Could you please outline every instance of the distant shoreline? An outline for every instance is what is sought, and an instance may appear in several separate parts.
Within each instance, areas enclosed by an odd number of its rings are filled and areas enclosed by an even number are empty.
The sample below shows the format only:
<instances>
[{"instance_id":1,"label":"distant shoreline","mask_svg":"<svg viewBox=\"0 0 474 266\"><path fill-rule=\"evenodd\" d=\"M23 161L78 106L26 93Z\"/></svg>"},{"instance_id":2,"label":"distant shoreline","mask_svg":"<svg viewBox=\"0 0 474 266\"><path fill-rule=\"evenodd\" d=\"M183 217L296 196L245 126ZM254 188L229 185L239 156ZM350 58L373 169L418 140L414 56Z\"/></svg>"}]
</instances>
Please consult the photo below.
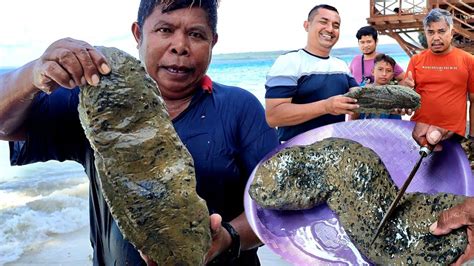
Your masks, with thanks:
<instances>
[{"instance_id":1,"label":"distant shoreline","mask_svg":"<svg viewBox=\"0 0 474 266\"><path fill-rule=\"evenodd\" d=\"M234 60L257 59L264 59L275 58L282 54L292 50L279 50L275 51L268 51L252 52L230 53L225 53L213 54L213 61L228 60ZM384 44L376 46L378 51L392 55L399 55L401 54L406 55L405 53L398 44ZM348 56L360 54L359 47L346 47L344 48L338 48L332 50L331 55L336 56ZM0 74L7 72L20 66L0 66Z\"/></svg>"},{"instance_id":2,"label":"distant shoreline","mask_svg":"<svg viewBox=\"0 0 474 266\"><path fill-rule=\"evenodd\" d=\"M291 50L278 50L276 51L271 51L251 52L229 53L225 53L213 54L213 60L240 59L270 58L275 57ZM383 44L377 46L377 51L389 54L397 55L402 54L407 55L401 48L398 44ZM360 53L359 47L346 47L333 49L332 48L331 55L336 56L343 56L356 55Z\"/></svg>"}]
</instances>

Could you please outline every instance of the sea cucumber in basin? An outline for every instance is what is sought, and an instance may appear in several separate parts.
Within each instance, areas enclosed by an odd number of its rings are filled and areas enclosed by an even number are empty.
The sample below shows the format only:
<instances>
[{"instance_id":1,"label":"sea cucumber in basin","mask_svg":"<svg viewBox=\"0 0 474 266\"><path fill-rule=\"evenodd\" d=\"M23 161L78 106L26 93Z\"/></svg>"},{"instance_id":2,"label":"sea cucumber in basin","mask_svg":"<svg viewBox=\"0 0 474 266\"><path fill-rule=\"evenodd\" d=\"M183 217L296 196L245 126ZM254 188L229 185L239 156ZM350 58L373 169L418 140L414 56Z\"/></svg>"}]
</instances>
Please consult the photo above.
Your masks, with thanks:
<instances>
[{"instance_id":1,"label":"sea cucumber in basin","mask_svg":"<svg viewBox=\"0 0 474 266\"><path fill-rule=\"evenodd\" d=\"M375 152L352 140L336 138L328 138L310 145L290 147L282 150L260 165L256 172L249 191L251 197L261 206L265 208L281 210L298 210L311 208L325 202L338 216L340 222L356 247L372 261L377 264L404 265L449 264L462 254L468 244L465 229L459 229L446 236L435 236L429 233L429 226L436 220L440 212L463 201L465 197L444 193L432 195L420 193L406 193L394 214L372 246L369 245L383 216L396 196L398 191L383 163Z\"/></svg>"}]
</instances>

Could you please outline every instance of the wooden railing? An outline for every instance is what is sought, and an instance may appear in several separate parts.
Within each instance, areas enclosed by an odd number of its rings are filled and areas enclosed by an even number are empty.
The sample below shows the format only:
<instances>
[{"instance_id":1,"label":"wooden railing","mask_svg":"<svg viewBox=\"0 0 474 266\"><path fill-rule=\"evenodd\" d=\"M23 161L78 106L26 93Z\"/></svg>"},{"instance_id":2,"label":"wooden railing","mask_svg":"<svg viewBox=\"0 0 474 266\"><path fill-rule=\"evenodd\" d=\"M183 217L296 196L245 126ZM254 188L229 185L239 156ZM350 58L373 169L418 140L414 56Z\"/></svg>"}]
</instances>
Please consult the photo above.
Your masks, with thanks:
<instances>
[{"instance_id":1,"label":"wooden railing","mask_svg":"<svg viewBox=\"0 0 474 266\"><path fill-rule=\"evenodd\" d=\"M474 0L430 0L429 4L431 8L439 7L449 11L452 14L454 23L454 29L456 33L454 40L454 44L459 47L469 52L474 54Z\"/></svg>"},{"instance_id":2,"label":"wooden railing","mask_svg":"<svg viewBox=\"0 0 474 266\"><path fill-rule=\"evenodd\" d=\"M372 25L382 34L388 35L396 40L407 53L410 56L422 50L423 48L418 41L414 40L414 34L421 34L423 30L422 20L430 9L438 7L449 11L453 16L455 33L454 44L463 49L474 54L474 0L370 0L370 4L371 8L368 23Z\"/></svg>"},{"instance_id":3,"label":"wooden railing","mask_svg":"<svg viewBox=\"0 0 474 266\"><path fill-rule=\"evenodd\" d=\"M376 16L395 15L404 15L424 13L428 10L426 0L371 0L371 6L373 6L370 16L372 17Z\"/></svg>"}]
</instances>

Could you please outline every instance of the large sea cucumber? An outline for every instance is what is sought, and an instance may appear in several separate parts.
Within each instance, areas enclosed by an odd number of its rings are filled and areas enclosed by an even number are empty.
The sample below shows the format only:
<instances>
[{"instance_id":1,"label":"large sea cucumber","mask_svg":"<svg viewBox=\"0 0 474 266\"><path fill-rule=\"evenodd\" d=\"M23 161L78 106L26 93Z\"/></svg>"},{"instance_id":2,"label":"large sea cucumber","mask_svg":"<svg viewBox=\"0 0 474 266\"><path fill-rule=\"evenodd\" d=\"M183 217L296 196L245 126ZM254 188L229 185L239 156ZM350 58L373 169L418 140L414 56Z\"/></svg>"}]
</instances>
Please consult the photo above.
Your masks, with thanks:
<instances>
[{"instance_id":1,"label":"large sea cucumber","mask_svg":"<svg viewBox=\"0 0 474 266\"><path fill-rule=\"evenodd\" d=\"M209 218L209 214L204 200L197 195L193 159L178 137L171 122L163 100L153 80L149 78L137 59L115 48L98 47L99 51L105 55L112 70L110 75L102 77L97 87L85 86L81 88L79 111L82 125L94 151L95 165L98 172L102 190L111 212L125 238L161 265L202 265L205 254L209 250L211 241Z\"/></svg>"},{"instance_id":2,"label":"large sea cucumber","mask_svg":"<svg viewBox=\"0 0 474 266\"><path fill-rule=\"evenodd\" d=\"M436 220L440 212L463 201L465 197L444 193L432 195L420 193L406 193L394 214L371 247L370 244L378 225L398 191L383 163L375 152L352 140L336 138L329 138L306 146L296 146L282 150L260 165L256 172L249 191L251 197L261 206L265 208L281 210L298 210L311 208L325 202L338 216L340 222L350 238L359 250L375 263L385 265L440 265L450 264L462 254L467 244L465 229L459 229L446 236L438 237L429 233L429 226Z\"/></svg>"},{"instance_id":3,"label":"large sea cucumber","mask_svg":"<svg viewBox=\"0 0 474 266\"><path fill-rule=\"evenodd\" d=\"M378 114L394 112L392 111L397 108L402 109L400 108L410 109L414 111L420 107L420 95L411 88L399 85L383 85L379 86L356 87L352 89L343 96L345 96L357 99L357 103L360 107L354 111L358 113L369 113Z\"/></svg>"}]
</instances>

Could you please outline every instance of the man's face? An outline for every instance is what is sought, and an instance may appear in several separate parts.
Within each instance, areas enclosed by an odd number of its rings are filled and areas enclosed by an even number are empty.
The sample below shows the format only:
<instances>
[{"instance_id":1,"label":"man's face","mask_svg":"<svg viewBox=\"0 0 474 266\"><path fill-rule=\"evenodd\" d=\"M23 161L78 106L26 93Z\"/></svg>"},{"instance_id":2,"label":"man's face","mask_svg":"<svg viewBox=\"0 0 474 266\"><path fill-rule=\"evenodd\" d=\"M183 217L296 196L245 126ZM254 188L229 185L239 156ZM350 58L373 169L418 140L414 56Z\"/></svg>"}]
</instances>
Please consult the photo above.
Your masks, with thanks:
<instances>
[{"instance_id":1,"label":"man's face","mask_svg":"<svg viewBox=\"0 0 474 266\"><path fill-rule=\"evenodd\" d=\"M213 46L217 40L208 24L208 15L203 9L194 7L192 8L184 8L165 13L161 13L161 6L157 6L149 17L145 20L142 31L140 33L137 22L133 24L132 30L138 45L140 59L144 64L148 73L157 83L164 98L167 99L181 99L191 94L206 72L211 59Z\"/></svg>"},{"instance_id":2,"label":"man's face","mask_svg":"<svg viewBox=\"0 0 474 266\"><path fill-rule=\"evenodd\" d=\"M308 42L310 46L319 49L325 50L329 50L335 45L339 38L340 24L340 17L337 12L322 8L320 8L314 16L312 20L305 22L305 28L308 33Z\"/></svg>"},{"instance_id":3,"label":"man's face","mask_svg":"<svg viewBox=\"0 0 474 266\"><path fill-rule=\"evenodd\" d=\"M393 67L388 62L382 61L380 61L375 64L373 69L374 83L377 85L385 85L387 84L393 79L394 73Z\"/></svg>"},{"instance_id":4,"label":"man's face","mask_svg":"<svg viewBox=\"0 0 474 266\"><path fill-rule=\"evenodd\" d=\"M370 55L374 53L376 49L377 44L372 35L364 35L366 36L362 36L360 40L358 42L359 47L361 51L364 55Z\"/></svg>"},{"instance_id":5,"label":"man's face","mask_svg":"<svg viewBox=\"0 0 474 266\"><path fill-rule=\"evenodd\" d=\"M427 28L425 29L425 33L429 49L434 53L441 54L449 52L451 49L451 42L453 37L453 33L445 20L444 19L437 22L433 22L429 24Z\"/></svg>"}]
</instances>

